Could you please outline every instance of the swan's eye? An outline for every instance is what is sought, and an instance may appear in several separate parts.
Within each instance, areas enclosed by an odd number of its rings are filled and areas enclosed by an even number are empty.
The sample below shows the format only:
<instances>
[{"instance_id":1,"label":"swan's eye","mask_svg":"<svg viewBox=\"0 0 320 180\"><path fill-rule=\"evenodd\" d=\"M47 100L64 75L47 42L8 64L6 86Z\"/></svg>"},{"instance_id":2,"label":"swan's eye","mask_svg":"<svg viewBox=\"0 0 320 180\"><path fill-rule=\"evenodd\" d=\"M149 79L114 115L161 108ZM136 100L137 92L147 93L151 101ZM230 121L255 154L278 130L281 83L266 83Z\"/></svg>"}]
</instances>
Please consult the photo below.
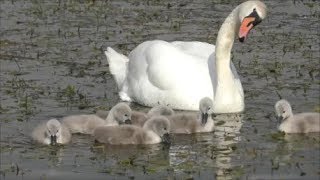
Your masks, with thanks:
<instances>
[{"instance_id":1,"label":"swan's eye","mask_svg":"<svg viewBox=\"0 0 320 180\"><path fill-rule=\"evenodd\" d=\"M125 118L126 117L129 115L125 114Z\"/></svg>"},{"instance_id":2,"label":"swan's eye","mask_svg":"<svg viewBox=\"0 0 320 180\"><path fill-rule=\"evenodd\" d=\"M254 8L253 11L256 11L256 8Z\"/></svg>"},{"instance_id":3,"label":"swan's eye","mask_svg":"<svg viewBox=\"0 0 320 180\"><path fill-rule=\"evenodd\" d=\"M286 111L283 111L284 114Z\"/></svg>"},{"instance_id":4,"label":"swan's eye","mask_svg":"<svg viewBox=\"0 0 320 180\"><path fill-rule=\"evenodd\" d=\"M164 130L167 130L167 128L164 128Z\"/></svg>"}]
</instances>

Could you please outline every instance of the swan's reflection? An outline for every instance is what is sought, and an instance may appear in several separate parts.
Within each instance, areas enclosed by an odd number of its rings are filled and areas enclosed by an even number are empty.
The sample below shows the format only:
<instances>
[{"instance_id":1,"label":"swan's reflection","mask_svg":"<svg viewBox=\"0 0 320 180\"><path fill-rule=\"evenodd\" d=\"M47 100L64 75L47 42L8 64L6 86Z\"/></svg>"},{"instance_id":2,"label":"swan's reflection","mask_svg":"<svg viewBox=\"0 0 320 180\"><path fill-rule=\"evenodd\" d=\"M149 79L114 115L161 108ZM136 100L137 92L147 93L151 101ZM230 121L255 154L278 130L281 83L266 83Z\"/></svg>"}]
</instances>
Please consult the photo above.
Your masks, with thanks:
<instances>
[{"instance_id":1,"label":"swan's reflection","mask_svg":"<svg viewBox=\"0 0 320 180\"><path fill-rule=\"evenodd\" d=\"M207 168L214 172L217 179L231 178L230 174L228 171L232 166L232 153L236 143L240 140L238 134L242 126L243 114L223 114L215 117L216 128L214 133L201 133L189 135L174 135L174 139L169 151L169 159L170 165L174 170L174 174L180 174L183 172L188 172L194 174L200 167L202 172L205 172Z\"/></svg>"}]
</instances>

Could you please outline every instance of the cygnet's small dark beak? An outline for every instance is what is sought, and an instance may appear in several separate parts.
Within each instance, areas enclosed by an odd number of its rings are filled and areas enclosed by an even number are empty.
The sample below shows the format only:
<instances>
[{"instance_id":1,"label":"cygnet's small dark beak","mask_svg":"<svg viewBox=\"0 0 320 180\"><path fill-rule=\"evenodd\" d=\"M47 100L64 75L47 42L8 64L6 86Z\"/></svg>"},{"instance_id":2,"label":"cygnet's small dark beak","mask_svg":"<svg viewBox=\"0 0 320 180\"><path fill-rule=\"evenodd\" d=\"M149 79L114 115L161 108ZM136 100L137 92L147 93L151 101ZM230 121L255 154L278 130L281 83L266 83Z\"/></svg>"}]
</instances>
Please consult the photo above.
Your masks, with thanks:
<instances>
[{"instance_id":1,"label":"cygnet's small dark beak","mask_svg":"<svg viewBox=\"0 0 320 180\"><path fill-rule=\"evenodd\" d=\"M55 135L51 135L50 138L50 145L56 145L57 143L57 136Z\"/></svg>"},{"instance_id":2,"label":"cygnet's small dark beak","mask_svg":"<svg viewBox=\"0 0 320 180\"><path fill-rule=\"evenodd\" d=\"M167 144L171 144L170 136L169 133L165 133L161 138L162 139L162 143Z\"/></svg>"},{"instance_id":3,"label":"cygnet's small dark beak","mask_svg":"<svg viewBox=\"0 0 320 180\"><path fill-rule=\"evenodd\" d=\"M126 119L124 123L127 124L132 124L130 119L127 119L127 121Z\"/></svg>"},{"instance_id":4,"label":"cygnet's small dark beak","mask_svg":"<svg viewBox=\"0 0 320 180\"><path fill-rule=\"evenodd\" d=\"M206 113L202 113L201 117L201 121L202 125L205 125L207 122L208 118L208 114Z\"/></svg>"},{"instance_id":5,"label":"cygnet's small dark beak","mask_svg":"<svg viewBox=\"0 0 320 180\"><path fill-rule=\"evenodd\" d=\"M282 123L280 122L284 119L283 118L280 114L280 116L276 116L277 122L280 123Z\"/></svg>"}]
</instances>

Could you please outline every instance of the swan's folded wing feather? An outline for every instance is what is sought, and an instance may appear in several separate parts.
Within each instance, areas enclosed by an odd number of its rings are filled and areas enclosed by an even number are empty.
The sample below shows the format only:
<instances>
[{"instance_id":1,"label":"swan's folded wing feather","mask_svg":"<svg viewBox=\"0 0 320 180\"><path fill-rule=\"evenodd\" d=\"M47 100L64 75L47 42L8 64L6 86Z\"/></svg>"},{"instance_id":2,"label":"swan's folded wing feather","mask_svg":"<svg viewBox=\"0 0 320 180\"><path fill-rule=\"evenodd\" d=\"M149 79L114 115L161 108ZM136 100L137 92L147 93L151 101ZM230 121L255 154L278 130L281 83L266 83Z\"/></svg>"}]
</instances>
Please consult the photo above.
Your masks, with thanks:
<instances>
[{"instance_id":1,"label":"swan's folded wing feather","mask_svg":"<svg viewBox=\"0 0 320 180\"><path fill-rule=\"evenodd\" d=\"M147 48L145 52L145 56L147 64L147 74L149 82L158 88L162 90L168 90L174 88L184 88L190 86L190 82L195 82L199 81L197 74L202 73L208 73L207 59L202 59L198 57L188 54L171 44L163 41L158 42L153 44ZM199 77L205 77L204 75Z\"/></svg>"},{"instance_id":2,"label":"swan's folded wing feather","mask_svg":"<svg viewBox=\"0 0 320 180\"><path fill-rule=\"evenodd\" d=\"M175 41L170 43L182 51L191 55L199 57L199 59L208 59L211 54L215 52L215 46L211 44L205 42L193 41Z\"/></svg>"}]
</instances>

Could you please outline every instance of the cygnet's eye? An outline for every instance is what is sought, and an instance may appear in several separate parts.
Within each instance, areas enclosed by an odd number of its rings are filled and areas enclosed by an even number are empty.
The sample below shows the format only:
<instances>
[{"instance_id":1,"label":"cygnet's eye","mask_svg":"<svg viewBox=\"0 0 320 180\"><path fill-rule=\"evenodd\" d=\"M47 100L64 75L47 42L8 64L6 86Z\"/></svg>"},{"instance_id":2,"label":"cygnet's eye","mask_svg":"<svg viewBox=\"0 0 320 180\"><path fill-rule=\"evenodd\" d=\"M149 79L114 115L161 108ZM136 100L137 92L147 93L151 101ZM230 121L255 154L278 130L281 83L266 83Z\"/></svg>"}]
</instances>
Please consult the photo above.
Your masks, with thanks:
<instances>
[{"instance_id":1,"label":"cygnet's eye","mask_svg":"<svg viewBox=\"0 0 320 180\"><path fill-rule=\"evenodd\" d=\"M208 107L208 110L212 109L210 108L212 107Z\"/></svg>"},{"instance_id":2,"label":"cygnet's eye","mask_svg":"<svg viewBox=\"0 0 320 180\"><path fill-rule=\"evenodd\" d=\"M253 11L256 11L256 8L254 8Z\"/></svg>"},{"instance_id":3,"label":"cygnet's eye","mask_svg":"<svg viewBox=\"0 0 320 180\"><path fill-rule=\"evenodd\" d=\"M286 111L283 111L284 114Z\"/></svg>"},{"instance_id":4,"label":"cygnet's eye","mask_svg":"<svg viewBox=\"0 0 320 180\"><path fill-rule=\"evenodd\" d=\"M166 126L164 129L165 130L167 130Z\"/></svg>"},{"instance_id":5,"label":"cygnet's eye","mask_svg":"<svg viewBox=\"0 0 320 180\"><path fill-rule=\"evenodd\" d=\"M125 117L128 117L128 114L125 114Z\"/></svg>"}]
</instances>

